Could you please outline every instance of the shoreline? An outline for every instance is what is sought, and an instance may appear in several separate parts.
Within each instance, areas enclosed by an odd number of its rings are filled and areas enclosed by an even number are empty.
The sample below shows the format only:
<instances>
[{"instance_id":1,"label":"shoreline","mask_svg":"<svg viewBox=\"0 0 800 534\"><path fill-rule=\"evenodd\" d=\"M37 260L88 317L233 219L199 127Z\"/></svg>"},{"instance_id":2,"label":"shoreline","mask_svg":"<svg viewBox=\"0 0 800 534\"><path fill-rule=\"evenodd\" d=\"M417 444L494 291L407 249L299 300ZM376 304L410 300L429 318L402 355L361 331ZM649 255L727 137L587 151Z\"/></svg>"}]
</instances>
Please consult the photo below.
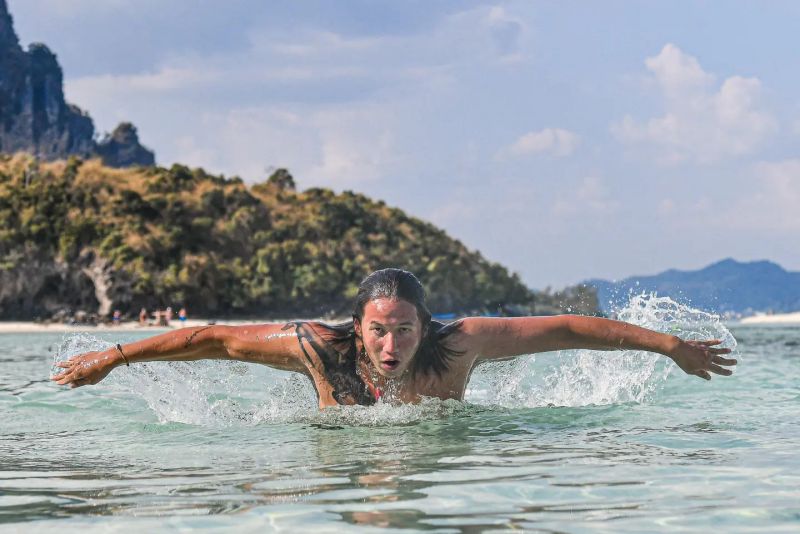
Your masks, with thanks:
<instances>
[{"instance_id":1,"label":"shoreline","mask_svg":"<svg viewBox=\"0 0 800 534\"><path fill-rule=\"evenodd\" d=\"M760 314L743 318L737 322L740 324L800 324L800 311L795 312L775 314Z\"/></svg>"},{"instance_id":2,"label":"shoreline","mask_svg":"<svg viewBox=\"0 0 800 534\"><path fill-rule=\"evenodd\" d=\"M141 325L135 321L124 321L117 325L107 323L95 325L52 323L38 323L30 321L0 321L0 334L27 333L48 333L107 332L153 332L167 330L173 330L186 327L199 327L211 324L229 325L233 326L240 325L272 323L280 321L259 319L247 320L234 320L198 318L184 321L173 320L169 326ZM743 318L732 322L732 324L747 325L800 325L800 311L788 313L774 314L760 314Z\"/></svg>"},{"instance_id":3,"label":"shoreline","mask_svg":"<svg viewBox=\"0 0 800 534\"><path fill-rule=\"evenodd\" d=\"M107 324L99 324L94 326L85 324L39 323L28 321L0 321L0 334L27 333L49 333L104 332L154 332L166 330L173 330L186 327L195 327L206 326L210 324L238 325L251 324L259 324L272 321L223 320L207 319L189 319L185 321L173 320L169 326L147 325L142 325L134 321L125 321L117 325Z\"/></svg>"}]
</instances>

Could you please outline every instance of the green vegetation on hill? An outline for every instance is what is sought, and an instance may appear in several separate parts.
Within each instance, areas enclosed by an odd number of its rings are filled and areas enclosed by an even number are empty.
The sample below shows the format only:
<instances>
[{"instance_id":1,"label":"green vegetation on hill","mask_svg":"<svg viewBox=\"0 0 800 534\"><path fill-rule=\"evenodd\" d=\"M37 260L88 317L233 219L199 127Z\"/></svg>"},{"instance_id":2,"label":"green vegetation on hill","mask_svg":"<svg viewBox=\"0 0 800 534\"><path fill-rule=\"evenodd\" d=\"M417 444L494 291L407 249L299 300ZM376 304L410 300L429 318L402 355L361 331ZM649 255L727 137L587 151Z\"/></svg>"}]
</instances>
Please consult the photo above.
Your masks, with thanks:
<instances>
[{"instance_id":1,"label":"green vegetation on hill","mask_svg":"<svg viewBox=\"0 0 800 534\"><path fill-rule=\"evenodd\" d=\"M82 309L107 314L112 307L136 314L141 307L186 305L193 315L311 315L348 313L359 281L374 269L395 265L416 273L425 285L434 312L496 310L498 306L530 306L534 301L554 312L558 295L536 295L501 265L490 262L434 226L360 194L315 188L299 192L287 170L278 170L267 181L248 187L239 178L226 178L183 166L116 169L102 166L97 160L83 161L79 159L43 164L26 155L0 156L0 318L48 317L60 309Z\"/></svg>"}]
</instances>

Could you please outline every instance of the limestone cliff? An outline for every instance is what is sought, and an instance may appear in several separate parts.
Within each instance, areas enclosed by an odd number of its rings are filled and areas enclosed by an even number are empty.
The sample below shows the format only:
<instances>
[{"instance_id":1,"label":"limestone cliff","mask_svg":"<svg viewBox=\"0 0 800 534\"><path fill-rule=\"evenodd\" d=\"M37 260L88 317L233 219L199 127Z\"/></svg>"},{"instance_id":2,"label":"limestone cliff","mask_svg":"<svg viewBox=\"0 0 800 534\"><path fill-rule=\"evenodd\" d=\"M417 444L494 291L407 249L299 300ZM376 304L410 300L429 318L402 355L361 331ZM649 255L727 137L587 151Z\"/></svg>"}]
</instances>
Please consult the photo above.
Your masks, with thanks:
<instances>
[{"instance_id":1,"label":"limestone cliff","mask_svg":"<svg viewBox=\"0 0 800 534\"><path fill-rule=\"evenodd\" d=\"M112 134L108 135L96 145L95 153L100 156L105 165L115 167L126 167L134 165L144 165L149 166L154 165L154 154L140 145L136 127L130 123L125 122L119 124Z\"/></svg>"},{"instance_id":2,"label":"limestone cliff","mask_svg":"<svg viewBox=\"0 0 800 534\"><path fill-rule=\"evenodd\" d=\"M33 43L26 52L21 48L5 0L0 0L0 153L28 152L44 160L62 159L74 154L81 157L100 155L108 165L120 167L134 165L153 165L155 161L154 154L139 144L135 128L127 122L122 124L116 129L122 131L121 135L112 134L113 145L106 142L96 143L94 139L94 123L87 113L65 101L63 90L63 73L55 55L45 44Z\"/></svg>"}]
</instances>

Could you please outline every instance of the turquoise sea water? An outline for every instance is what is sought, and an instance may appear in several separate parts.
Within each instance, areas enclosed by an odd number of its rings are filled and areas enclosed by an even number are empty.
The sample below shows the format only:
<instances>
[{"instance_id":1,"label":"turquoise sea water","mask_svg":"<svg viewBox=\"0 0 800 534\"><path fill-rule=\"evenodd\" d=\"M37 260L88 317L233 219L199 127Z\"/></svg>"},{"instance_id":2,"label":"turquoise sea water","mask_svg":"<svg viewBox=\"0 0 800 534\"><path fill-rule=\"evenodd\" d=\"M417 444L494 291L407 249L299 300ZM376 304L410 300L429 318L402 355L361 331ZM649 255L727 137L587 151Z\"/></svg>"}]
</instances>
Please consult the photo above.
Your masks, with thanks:
<instances>
[{"instance_id":1,"label":"turquoise sea water","mask_svg":"<svg viewBox=\"0 0 800 534\"><path fill-rule=\"evenodd\" d=\"M659 299L641 299L622 312L623 319L689 337L722 337L741 361L733 377L706 382L673 369L663 358L641 353L573 351L538 355L476 369L465 403L429 401L418 406L347 407L318 411L310 384L301 378L259 366L227 362L157 363L118 368L99 386L65 390L47 381L54 359L142 336L136 333L86 334L2 334L0 342L0 531L104 529L109 531L199 529L370 532L389 528L407 532L556 531L644 531L797 532L800 528L800 327L725 326L714 317Z\"/></svg>"}]
</instances>

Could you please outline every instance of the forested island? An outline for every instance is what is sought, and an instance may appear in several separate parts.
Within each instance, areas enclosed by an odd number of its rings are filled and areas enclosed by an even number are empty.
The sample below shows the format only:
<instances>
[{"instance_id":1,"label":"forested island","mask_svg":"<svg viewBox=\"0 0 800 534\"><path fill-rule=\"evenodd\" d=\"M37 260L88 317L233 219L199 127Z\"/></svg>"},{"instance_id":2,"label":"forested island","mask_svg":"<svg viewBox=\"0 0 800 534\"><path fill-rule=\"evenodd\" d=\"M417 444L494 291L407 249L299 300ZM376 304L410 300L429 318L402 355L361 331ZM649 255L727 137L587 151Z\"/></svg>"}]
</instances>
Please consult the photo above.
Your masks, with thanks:
<instances>
[{"instance_id":1,"label":"forested island","mask_svg":"<svg viewBox=\"0 0 800 534\"><path fill-rule=\"evenodd\" d=\"M281 168L260 184L247 185L238 177L227 178L184 166L114 168L103 165L99 159L43 162L28 154L0 155L0 319L45 319L70 317L80 310L104 320L115 308L132 317L143 307L186 306L194 316L227 317L348 316L360 279L375 269L396 265L416 273L425 285L432 310L439 313L556 313L562 311L593 313L598 309L594 290L580 286L555 293L532 291L504 267L489 261L434 226L361 194L317 188L298 191L292 174Z\"/></svg>"},{"instance_id":2,"label":"forested island","mask_svg":"<svg viewBox=\"0 0 800 534\"><path fill-rule=\"evenodd\" d=\"M426 286L433 311L449 314L478 313L555 313L564 309L593 314L598 308L595 293L581 286L556 293L531 291L512 273L467 248L432 225L359 194L314 188L299 192L290 173L282 168L262 183L248 186L241 179L214 175L178 164L168 168L156 167L154 153L140 144L136 127L126 121L98 142L90 115L64 99L62 70L54 53L41 42L22 49L5 1L0 0L0 319L28 319L95 322L107 320L114 309L129 317L138 316L140 309L187 308L197 317L226 317L347 316L360 279L375 269L395 265L415 272Z\"/></svg>"}]
</instances>

